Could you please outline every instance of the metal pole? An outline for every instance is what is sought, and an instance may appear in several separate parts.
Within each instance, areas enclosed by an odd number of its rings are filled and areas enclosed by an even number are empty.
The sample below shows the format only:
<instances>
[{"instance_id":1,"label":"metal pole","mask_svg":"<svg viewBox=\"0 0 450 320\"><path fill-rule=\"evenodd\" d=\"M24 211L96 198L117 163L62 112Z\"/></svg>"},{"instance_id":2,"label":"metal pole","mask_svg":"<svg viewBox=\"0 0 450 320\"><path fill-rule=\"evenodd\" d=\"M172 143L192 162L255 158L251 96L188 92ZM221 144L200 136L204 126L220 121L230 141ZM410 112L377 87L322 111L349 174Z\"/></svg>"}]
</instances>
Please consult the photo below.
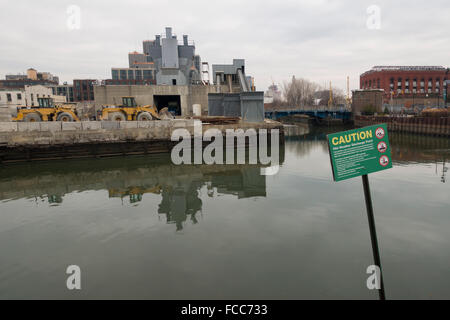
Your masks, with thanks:
<instances>
[{"instance_id":1,"label":"metal pole","mask_svg":"<svg viewBox=\"0 0 450 320\"><path fill-rule=\"evenodd\" d=\"M368 218L371 241L373 254L375 265L379 267L380 271L380 289L378 290L379 294L379 300L385 300L385 295L383 278L382 273L381 262L376 232L375 221L373 211L371 196L368 175L362 175L363 186L364 190L365 200Z\"/></svg>"}]
</instances>

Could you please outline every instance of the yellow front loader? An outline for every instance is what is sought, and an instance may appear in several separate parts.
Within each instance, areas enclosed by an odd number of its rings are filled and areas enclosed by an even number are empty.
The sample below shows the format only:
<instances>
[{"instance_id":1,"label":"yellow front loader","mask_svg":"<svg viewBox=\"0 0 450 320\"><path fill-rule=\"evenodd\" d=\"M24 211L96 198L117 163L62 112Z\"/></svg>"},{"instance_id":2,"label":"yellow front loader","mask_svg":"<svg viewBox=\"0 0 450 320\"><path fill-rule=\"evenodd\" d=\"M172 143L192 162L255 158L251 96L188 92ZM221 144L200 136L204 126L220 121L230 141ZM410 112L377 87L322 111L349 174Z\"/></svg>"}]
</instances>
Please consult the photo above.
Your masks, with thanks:
<instances>
[{"instance_id":1,"label":"yellow front loader","mask_svg":"<svg viewBox=\"0 0 450 320\"><path fill-rule=\"evenodd\" d=\"M80 121L80 120L75 109L72 105L54 105L53 99L49 98L37 98L39 106L30 108L21 106L17 108L17 116L11 120L15 121L28 122L53 121L60 121L67 122Z\"/></svg>"},{"instance_id":2,"label":"yellow front loader","mask_svg":"<svg viewBox=\"0 0 450 320\"><path fill-rule=\"evenodd\" d=\"M148 105L144 106L137 106L136 102L134 97L122 97L122 105L118 106L106 106L102 108L101 113L100 119L106 121L149 121L155 119L159 120L160 118L157 110L155 106Z\"/></svg>"}]
</instances>

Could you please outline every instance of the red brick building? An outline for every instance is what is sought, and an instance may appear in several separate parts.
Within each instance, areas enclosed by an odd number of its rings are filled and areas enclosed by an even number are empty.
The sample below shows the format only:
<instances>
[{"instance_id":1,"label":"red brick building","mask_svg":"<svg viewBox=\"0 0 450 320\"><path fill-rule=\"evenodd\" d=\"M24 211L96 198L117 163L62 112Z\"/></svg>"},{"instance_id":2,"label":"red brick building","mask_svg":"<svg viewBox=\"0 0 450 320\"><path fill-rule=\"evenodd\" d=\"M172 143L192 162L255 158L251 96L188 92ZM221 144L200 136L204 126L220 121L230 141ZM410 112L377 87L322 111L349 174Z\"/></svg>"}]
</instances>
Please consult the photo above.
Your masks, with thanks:
<instances>
[{"instance_id":1,"label":"red brick building","mask_svg":"<svg viewBox=\"0 0 450 320\"><path fill-rule=\"evenodd\" d=\"M73 89L74 101L78 102L83 101L94 101L94 91L93 87L97 82L97 80L89 79L74 79L73 82Z\"/></svg>"},{"instance_id":2,"label":"red brick building","mask_svg":"<svg viewBox=\"0 0 450 320\"><path fill-rule=\"evenodd\" d=\"M394 98L425 98L436 99L443 98L445 88L443 83L450 78L450 74L449 69L439 66L376 66L364 73L360 77L360 89L384 89L384 102L388 103L392 96Z\"/></svg>"}]
</instances>

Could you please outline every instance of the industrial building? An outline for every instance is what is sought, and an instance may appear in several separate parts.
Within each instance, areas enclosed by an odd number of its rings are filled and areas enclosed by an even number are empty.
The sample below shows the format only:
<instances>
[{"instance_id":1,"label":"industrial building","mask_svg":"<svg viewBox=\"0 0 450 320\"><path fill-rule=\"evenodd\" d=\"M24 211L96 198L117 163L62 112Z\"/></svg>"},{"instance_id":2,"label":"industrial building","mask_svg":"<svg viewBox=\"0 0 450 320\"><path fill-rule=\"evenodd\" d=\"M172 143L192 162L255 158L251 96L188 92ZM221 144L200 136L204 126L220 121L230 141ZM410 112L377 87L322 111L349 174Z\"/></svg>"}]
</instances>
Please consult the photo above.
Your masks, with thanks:
<instances>
[{"instance_id":1,"label":"industrial building","mask_svg":"<svg viewBox=\"0 0 450 320\"><path fill-rule=\"evenodd\" d=\"M234 59L231 65L212 65L215 81L210 81L209 64L201 60L200 56L196 54L194 42L190 41L188 35L183 35L181 42L172 31L171 27L166 27L164 35L156 35L154 40L143 40L143 52L141 53L135 51L128 54L128 68L111 68L111 79L104 80L100 85L94 85L94 92L95 104L97 108L107 105L118 104L123 96L133 96L139 105L154 104L159 111L166 107L175 115L193 115L194 106L204 114L208 114L208 93L237 93L254 90L253 78L245 76L245 59Z\"/></svg>"},{"instance_id":2,"label":"industrial building","mask_svg":"<svg viewBox=\"0 0 450 320\"><path fill-rule=\"evenodd\" d=\"M364 73L360 77L360 89L382 89L384 92L384 103L392 103L392 100L401 100L393 102L397 104L401 103L407 106L411 106L420 104L425 105L443 104L444 86L444 82L450 79L450 73L449 69L441 66L376 66Z\"/></svg>"},{"instance_id":3,"label":"industrial building","mask_svg":"<svg viewBox=\"0 0 450 320\"><path fill-rule=\"evenodd\" d=\"M111 73L112 78L109 84L145 84L168 85L188 85L197 83L201 81L201 57L195 54L195 43L188 41L188 35L183 35L183 41L179 42L177 36L172 33L172 28L167 27L165 33L165 38L160 35L156 35L154 40L147 40L143 41L143 54L135 51L128 54L128 58L129 64L129 68L112 68Z\"/></svg>"},{"instance_id":4,"label":"industrial building","mask_svg":"<svg viewBox=\"0 0 450 320\"><path fill-rule=\"evenodd\" d=\"M244 91L254 91L254 87L253 78L249 76L245 76L245 59L233 59L233 63L229 65L225 64L218 65L218 64L212 66L214 83L217 85L223 84L227 84L230 92L234 92L236 87L237 87Z\"/></svg>"}]
</instances>

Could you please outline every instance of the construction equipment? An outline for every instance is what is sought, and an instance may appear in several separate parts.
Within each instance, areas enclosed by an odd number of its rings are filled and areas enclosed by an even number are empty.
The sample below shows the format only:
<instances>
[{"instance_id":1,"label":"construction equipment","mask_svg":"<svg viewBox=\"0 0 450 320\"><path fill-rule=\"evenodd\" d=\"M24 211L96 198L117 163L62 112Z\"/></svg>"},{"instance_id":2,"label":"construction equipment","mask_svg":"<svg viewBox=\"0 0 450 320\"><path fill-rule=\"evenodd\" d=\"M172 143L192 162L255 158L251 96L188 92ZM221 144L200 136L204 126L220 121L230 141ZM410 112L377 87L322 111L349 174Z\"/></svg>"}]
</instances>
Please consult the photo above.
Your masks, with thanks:
<instances>
[{"instance_id":1,"label":"construction equipment","mask_svg":"<svg viewBox=\"0 0 450 320\"><path fill-rule=\"evenodd\" d=\"M347 76L347 88L346 105L346 106L349 111L351 109L352 101L351 97L350 96L350 89L349 80L349 76Z\"/></svg>"},{"instance_id":2,"label":"construction equipment","mask_svg":"<svg viewBox=\"0 0 450 320\"><path fill-rule=\"evenodd\" d=\"M332 84L330 80L330 84L329 97L328 106L329 108L333 107L334 101L333 102L333 97Z\"/></svg>"},{"instance_id":3,"label":"construction equipment","mask_svg":"<svg viewBox=\"0 0 450 320\"><path fill-rule=\"evenodd\" d=\"M19 106L17 109L17 117L13 118L12 121L34 122L47 121L60 121L67 122L80 121L74 106L72 105L55 105L53 99L48 97L37 98L38 102L38 106L34 107Z\"/></svg>"},{"instance_id":4,"label":"construction equipment","mask_svg":"<svg viewBox=\"0 0 450 320\"><path fill-rule=\"evenodd\" d=\"M141 106L137 105L134 97L129 96L125 97L122 97L122 105L118 106L106 106L102 108L100 119L106 121L149 121L155 119L159 120L160 118L157 108L154 106L149 105Z\"/></svg>"}]
</instances>

